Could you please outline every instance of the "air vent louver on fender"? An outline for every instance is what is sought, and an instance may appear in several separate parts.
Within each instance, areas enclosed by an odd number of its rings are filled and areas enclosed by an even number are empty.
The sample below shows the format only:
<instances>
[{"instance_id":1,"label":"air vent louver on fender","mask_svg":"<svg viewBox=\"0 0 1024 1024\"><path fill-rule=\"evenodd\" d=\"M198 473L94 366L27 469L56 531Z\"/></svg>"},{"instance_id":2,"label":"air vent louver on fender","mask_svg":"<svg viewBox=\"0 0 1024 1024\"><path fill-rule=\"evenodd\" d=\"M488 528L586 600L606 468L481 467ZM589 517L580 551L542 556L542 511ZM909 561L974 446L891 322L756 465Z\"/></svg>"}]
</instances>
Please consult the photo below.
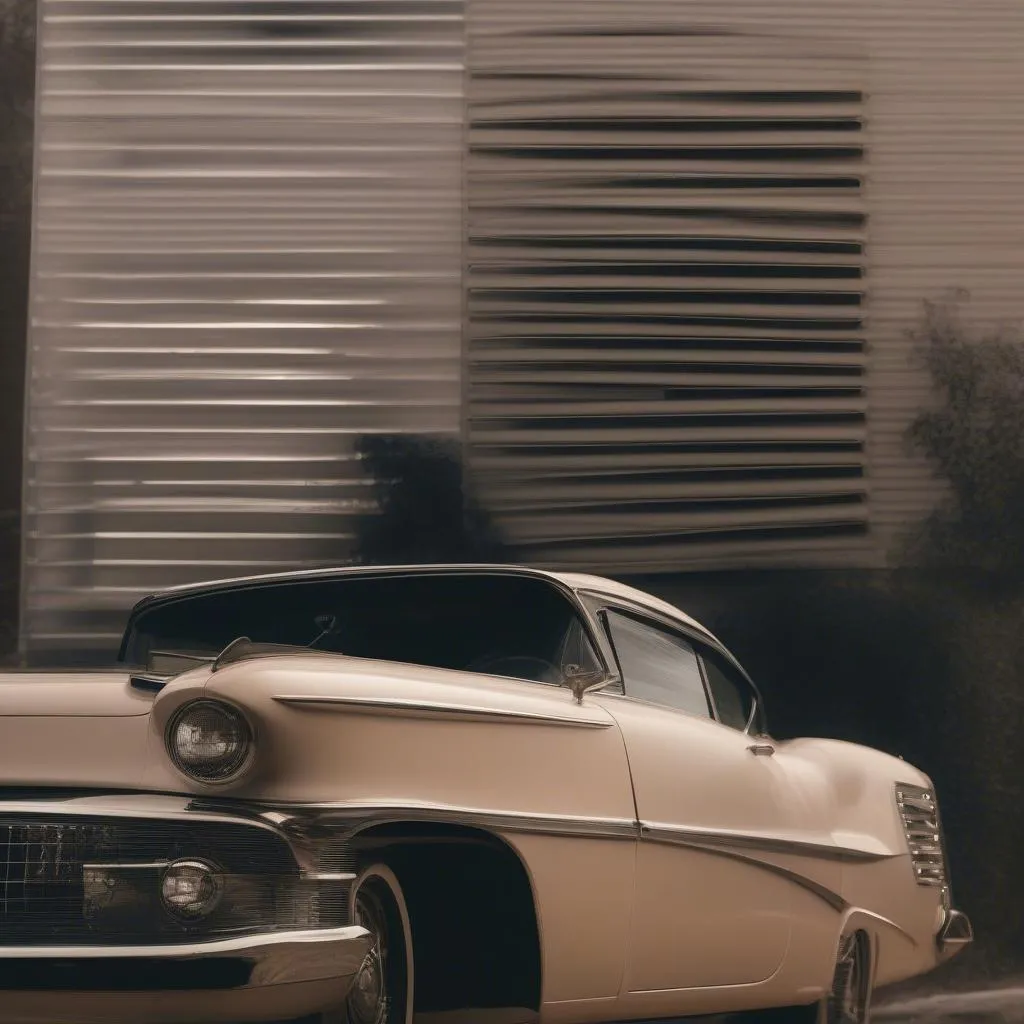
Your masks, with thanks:
<instances>
[{"instance_id":1,"label":"air vent louver on fender","mask_svg":"<svg viewBox=\"0 0 1024 1024\"><path fill-rule=\"evenodd\" d=\"M897 783L895 792L897 805L900 813L913 867L918 884L927 886L944 887L947 883L944 853L937 803L933 790L907 784Z\"/></svg>"}]
</instances>

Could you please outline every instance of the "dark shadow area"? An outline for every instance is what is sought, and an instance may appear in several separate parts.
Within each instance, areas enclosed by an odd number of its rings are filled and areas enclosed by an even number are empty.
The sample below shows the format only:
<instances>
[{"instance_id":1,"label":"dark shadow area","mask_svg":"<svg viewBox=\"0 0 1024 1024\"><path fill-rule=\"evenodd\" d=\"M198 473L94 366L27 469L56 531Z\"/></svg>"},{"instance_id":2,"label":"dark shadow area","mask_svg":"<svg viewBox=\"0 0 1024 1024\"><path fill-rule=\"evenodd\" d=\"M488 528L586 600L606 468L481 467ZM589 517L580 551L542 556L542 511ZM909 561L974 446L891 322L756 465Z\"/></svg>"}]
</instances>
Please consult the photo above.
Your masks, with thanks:
<instances>
[{"instance_id":1,"label":"dark shadow area","mask_svg":"<svg viewBox=\"0 0 1024 1024\"><path fill-rule=\"evenodd\" d=\"M0 538L0 661L12 657L16 650L20 571L21 508L25 346L28 282L29 225L27 217L6 220L0 215Z\"/></svg>"},{"instance_id":2,"label":"dark shadow area","mask_svg":"<svg viewBox=\"0 0 1024 1024\"><path fill-rule=\"evenodd\" d=\"M1012 909L1024 903L1024 882L1019 871L1019 852L1024 841L1024 818L1018 810L1024 797L1024 779L1020 767L1024 705L1020 666L1024 664L1024 595L1005 580L977 574L920 570L911 572L743 572L634 578L627 581L669 600L700 619L729 646L756 680L768 705L769 728L775 737L824 736L865 744L902 757L931 775L939 794L956 904L970 913L978 936L975 946L925 981L1006 977L1024 971L1024 919Z\"/></svg>"},{"instance_id":3,"label":"dark shadow area","mask_svg":"<svg viewBox=\"0 0 1024 1024\"><path fill-rule=\"evenodd\" d=\"M23 417L29 272L35 72L35 3L30 0L0 0L0 662L13 656L16 649L20 558Z\"/></svg>"}]
</instances>

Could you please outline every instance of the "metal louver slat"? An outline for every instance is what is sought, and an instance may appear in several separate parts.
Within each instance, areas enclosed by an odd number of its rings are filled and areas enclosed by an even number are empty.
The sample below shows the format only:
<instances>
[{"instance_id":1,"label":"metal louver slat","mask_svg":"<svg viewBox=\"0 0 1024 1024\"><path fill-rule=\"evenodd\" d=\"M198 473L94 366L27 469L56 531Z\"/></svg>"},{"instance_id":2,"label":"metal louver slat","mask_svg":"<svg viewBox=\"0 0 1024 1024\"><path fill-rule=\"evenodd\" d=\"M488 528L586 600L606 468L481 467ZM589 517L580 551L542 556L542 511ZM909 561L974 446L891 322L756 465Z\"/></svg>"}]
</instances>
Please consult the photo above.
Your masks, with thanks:
<instances>
[{"instance_id":1,"label":"metal louver slat","mask_svg":"<svg viewBox=\"0 0 1024 1024\"><path fill-rule=\"evenodd\" d=\"M768 552L783 561L797 549L811 562L862 544L866 527L864 345L863 61L839 40L806 40L762 31L746 11L694 3L473 0L469 36L468 294L469 382L466 418L472 464L485 497L526 558L562 566L597 564L619 570L754 563Z\"/></svg>"},{"instance_id":2,"label":"metal louver slat","mask_svg":"<svg viewBox=\"0 0 1024 1024\"><path fill-rule=\"evenodd\" d=\"M23 645L31 652L112 642L127 608L139 595L179 582L347 560L351 551L352 516L374 507L353 440L372 432L456 433L460 394L463 5L446 0L407 3L318 0L281 6L258 0L42 0L33 290Z\"/></svg>"}]
</instances>

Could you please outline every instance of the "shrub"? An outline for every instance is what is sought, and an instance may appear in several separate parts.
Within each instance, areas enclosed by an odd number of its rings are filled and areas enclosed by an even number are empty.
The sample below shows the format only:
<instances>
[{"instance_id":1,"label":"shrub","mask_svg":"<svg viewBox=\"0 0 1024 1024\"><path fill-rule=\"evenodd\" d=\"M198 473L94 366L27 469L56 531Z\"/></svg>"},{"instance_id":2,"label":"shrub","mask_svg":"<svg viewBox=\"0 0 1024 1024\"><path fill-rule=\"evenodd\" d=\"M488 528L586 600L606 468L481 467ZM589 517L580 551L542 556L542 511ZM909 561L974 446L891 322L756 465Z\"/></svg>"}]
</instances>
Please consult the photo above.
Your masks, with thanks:
<instances>
[{"instance_id":1,"label":"shrub","mask_svg":"<svg viewBox=\"0 0 1024 1024\"><path fill-rule=\"evenodd\" d=\"M910 536L907 551L910 560L922 564L953 566L972 572L980 571L1019 580L1024 569L1024 341L1016 328L1001 327L979 335L967 327L959 315L959 302L967 293L957 293L938 303L926 303L922 323L912 334L933 381L937 403L917 416L907 432L912 445L923 452L949 484L949 494Z\"/></svg>"}]
</instances>

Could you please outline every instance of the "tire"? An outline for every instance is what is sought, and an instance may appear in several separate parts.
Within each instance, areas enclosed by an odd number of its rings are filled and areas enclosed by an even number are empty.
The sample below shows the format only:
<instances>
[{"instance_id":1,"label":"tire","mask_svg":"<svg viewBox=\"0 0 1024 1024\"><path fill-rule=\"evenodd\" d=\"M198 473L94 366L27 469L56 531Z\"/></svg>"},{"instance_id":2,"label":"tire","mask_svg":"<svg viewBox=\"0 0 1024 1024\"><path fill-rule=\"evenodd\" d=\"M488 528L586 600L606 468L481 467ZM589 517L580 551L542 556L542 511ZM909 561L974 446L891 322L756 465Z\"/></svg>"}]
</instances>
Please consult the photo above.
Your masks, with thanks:
<instances>
[{"instance_id":1,"label":"tire","mask_svg":"<svg viewBox=\"0 0 1024 1024\"><path fill-rule=\"evenodd\" d=\"M340 1016L341 1024L411 1024L413 1013L414 967L409 917L400 884L392 871L381 863L362 871L352 889L352 921L370 930L374 941L371 950L355 978Z\"/></svg>"},{"instance_id":2,"label":"tire","mask_svg":"<svg viewBox=\"0 0 1024 1024\"><path fill-rule=\"evenodd\" d=\"M864 932L856 932L841 939L830 993L821 1003L818 1015L819 1024L869 1024L872 981L870 942Z\"/></svg>"}]
</instances>

